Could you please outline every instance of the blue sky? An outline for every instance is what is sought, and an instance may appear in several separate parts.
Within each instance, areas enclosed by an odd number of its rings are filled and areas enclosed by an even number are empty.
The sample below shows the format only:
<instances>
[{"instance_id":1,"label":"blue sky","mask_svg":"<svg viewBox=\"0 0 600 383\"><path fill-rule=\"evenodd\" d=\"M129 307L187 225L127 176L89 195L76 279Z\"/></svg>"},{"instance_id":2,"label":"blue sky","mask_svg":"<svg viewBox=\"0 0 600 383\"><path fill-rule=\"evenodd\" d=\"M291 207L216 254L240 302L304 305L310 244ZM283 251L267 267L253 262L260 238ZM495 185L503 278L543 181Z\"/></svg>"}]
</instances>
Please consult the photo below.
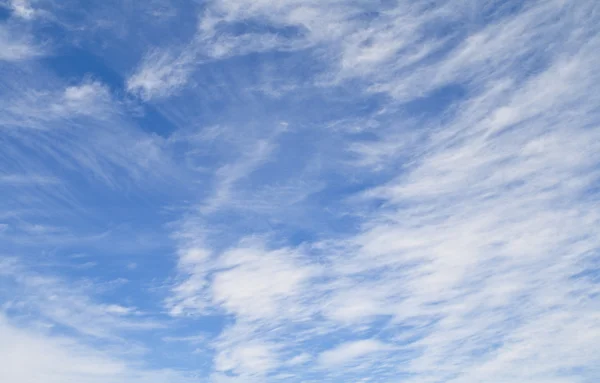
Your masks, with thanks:
<instances>
[{"instance_id":1,"label":"blue sky","mask_svg":"<svg viewBox=\"0 0 600 383\"><path fill-rule=\"evenodd\" d=\"M596 1L356 0L0 0L0 381L15 383L228 383L279 382L424 383L591 383L600 381L599 223L600 106L600 6Z\"/></svg>"}]
</instances>

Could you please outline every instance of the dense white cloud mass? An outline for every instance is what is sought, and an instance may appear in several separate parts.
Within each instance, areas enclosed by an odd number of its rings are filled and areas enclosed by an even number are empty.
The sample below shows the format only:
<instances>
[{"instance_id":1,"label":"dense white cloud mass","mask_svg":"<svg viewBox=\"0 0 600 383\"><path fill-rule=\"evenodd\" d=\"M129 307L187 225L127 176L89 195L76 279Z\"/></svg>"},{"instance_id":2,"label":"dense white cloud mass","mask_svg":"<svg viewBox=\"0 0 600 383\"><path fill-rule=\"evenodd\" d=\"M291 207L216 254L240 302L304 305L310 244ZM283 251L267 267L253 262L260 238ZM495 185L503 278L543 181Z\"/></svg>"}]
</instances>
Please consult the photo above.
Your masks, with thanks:
<instances>
[{"instance_id":1,"label":"dense white cloud mass","mask_svg":"<svg viewBox=\"0 0 600 383\"><path fill-rule=\"evenodd\" d=\"M224 0L123 2L114 0L94 4L78 0L0 1L0 361L0 381L19 383L357 382L390 383L592 383L600 380L600 192L600 73L600 5L595 1Z\"/></svg>"}]
</instances>

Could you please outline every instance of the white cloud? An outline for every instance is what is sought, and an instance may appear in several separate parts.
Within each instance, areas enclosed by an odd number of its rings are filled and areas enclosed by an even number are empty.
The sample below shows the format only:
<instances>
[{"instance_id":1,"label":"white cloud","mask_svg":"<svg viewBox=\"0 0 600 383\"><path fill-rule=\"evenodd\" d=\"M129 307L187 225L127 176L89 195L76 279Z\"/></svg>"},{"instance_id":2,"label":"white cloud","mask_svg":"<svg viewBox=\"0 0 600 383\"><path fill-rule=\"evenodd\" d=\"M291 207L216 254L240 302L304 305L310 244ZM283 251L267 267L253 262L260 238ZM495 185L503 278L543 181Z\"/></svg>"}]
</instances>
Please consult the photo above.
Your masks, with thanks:
<instances>
[{"instance_id":1,"label":"white cloud","mask_svg":"<svg viewBox=\"0 0 600 383\"><path fill-rule=\"evenodd\" d=\"M318 82L334 83L357 77L376 76L378 70L400 69L409 67L433 52L443 47L443 42L424 41L421 30L428 24L449 16L448 6L436 11L405 1L400 2L396 7L377 12L376 23L364 16L378 7L365 3L334 1L327 2L315 1L241 1L220 0L210 2L202 14L195 37L182 49L182 54L172 54L170 47L152 51L142 61L138 69L128 80L128 89L146 99L169 96L186 86L198 65L207 61L221 60L257 52L315 50L320 59L326 59L333 70ZM296 30L288 35L276 30L266 29L260 32L232 33L222 27L255 22L270 26L276 29L291 28ZM271 89L272 94L280 93Z\"/></svg>"},{"instance_id":2,"label":"white cloud","mask_svg":"<svg viewBox=\"0 0 600 383\"><path fill-rule=\"evenodd\" d=\"M177 54L165 51L153 50L148 53L134 73L127 79L127 90L135 94L146 100L166 97L174 93L186 84L194 65L197 61L193 52L185 50L181 53Z\"/></svg>"},{"instance_id":3,"label":"white cloud","mask_svg":"<svg viewBox=\"0 0 600 383\"><path fill-rule=\"evenodd\" d=\"M43 130L47 130L55 125L51 122L76 117L88 117L100 120L104 120L117 115L120 107L113 99L107 87L96 81L85 81L77 85L68 86L61 89L43 90L29 90L18 92L5 100L6 106L5 112L2 116L3 121L7 126Z\"/></svg>"},{"instance_id":4,"label":"white cloud","mask_svg":"<svg viewBox=\"0 0 600 383\"><path fill-rule=\"evenodd\" d=\"M100 83L96 82L88 82L75 86L70 86L65 89L63 97L64 104L67 109L67 113L72 112L84 114L90 114L97 115L98 111L98 106L101 106L111 102L111 97L107 88Z\"/></svg>"},{"instance_id":5,"label":"white cloud","mask_svg":"<svg viewBox=\"0 0 600 383\"><path fill-rule=\"evenodd\" d=\"M0 264L0 282L11 287L11 291L20 293L9 296L5 296L6 304L20 311L29 311L56 325L65 326L81 334L98 338L113 339L119 339L123 331L128 330L142 331L161 327L160 323L138 315L136 308L113 304L104 304L96 302L89 296L95 292L54 277L41 275L32 271L14 259L4 259Z\"/></svg>"},{"instance_id":6,"label":"white cloud","mask_svg":"<svg viewBox=\"0 0 600 383\"><path fill-rule=\"evenodd\" d=\"M19 185L48 185L59 184L60 180L55 177L42 175L32 174L7 174L0 176L0 184Z\"/></svg>"},{"instance_id":7,"label":"white cloud","mask_svg":"<svg viewBox=\"0 0 600 383\"><path fill-rule=\"evenodd\" d=\"M235 185L241 180L251 175L254 170L265 162L269 161L269 156L274 148L273 139L266 139L255 142L249 143L250 148L243 153L240 159L234 162L230 163L218 168L215 173L216 183L215 189L212 195L201 208L202 213L209 214L222 207L226 207L233 201L235 201Z\"/></svg>"},{"instance_id":8,"label":"white cloud","mask_svg":"<svg viewBox=\"0 0 600 383\"><path fill-rule=\"evenodd\" d=\"M271 317L285 307L287 301L293 300L298 288L310 278L312 273L312 269L294 262L295 255L291 252L285 251L267 252L263 250L250 248L242 248L230 251L223 255L223 266L228 269L217 272L212 283L212 291L213 301L230 311L244 317Z\"/></svg>"},{"instance_id":9,"label":"white cloud","mask_svg":"<svg viewBox=\"0 0 600 383\"><path fill-rule=\"evenodd\" d=\"M0 61L15 62L19 62L29 60L42 55L45 52L27 36L2 25L0 28Z\"/></svg>"},{"instance_id":10,"label":"white cloud","mask_svg":"<svg viewBox=\"0 0 600 383\"><path fill-rule=\"evenodd\" d=\"M285 364L287 366L293 366L304 365L311 361L312 360L312 356L305 352L297 355L286 361Z\"/></svg>"},{"instance_id":11,"label":"white cloud","mask_svg":"<svg viewBox=\"0 0 600 383\"><path fill-rule=\"evenodd\" d=\"M112 304L106 306L105 309L107 313L119 315L126 315L136 311L134 308L122 306L120 305Z\"/></svg>"},{"instance_id":12,"label":"white cloud","mask_svg":"<svg viewBox=\"0 0 600 383\"><path fill-rule=\"evenodd\" d=\"M164 347L178 347L176 342L201 343L214 359L201 374L215 382L281 380L360 381L424 383L591 382L598 376L598 287L593 262L600 244L597 193L600 157L597 104L599 42L596 3L589 1L436 2L428 5L412 2L217 0L205 4L192 40L148 51L126 81L126 90L148 101L160 100L161 112L193 126L204 124L195 113L195 76L200 64L258 52L286 52L281 68L315 60L321 72L302 75L279 89L276 79L249 85L280 97L252 127L213 125L193 137L185 132L164 140L133 128L125 106L102 83L88 80L73 86L34 78L37 88L9 78L0 119L7 145L0 158L15 167L0 176L1 186L26 189L51 187L49 162L113 187L152 174L170 190L184 184L186 201L159 200L173 211L185 210L175 231L177 276L165 301L172 323L190 325L192 334L218 316L220 325L208 336L182 336L176 329L160 328ZM67 281L2 267L1 273L26 292L9 301L6 308L35 312L42 322L60 324L85 337L112 341L128 330L144 330L158 325L126 304L94 302L90 290L75 288ZM11 363L28 369L6 372L6 380L36 381L28 373L59 365L45 375L68 381L82 374L89 381L177 381L180 375L149 375L115 358L78 343L65 346L60 338L37 334L0 322L4 339L22 339L43 355L30 358L20 351ZM40 54L28 38L0 29L1 58L9 66ZM323 123L320 116L338 113L342 103L329 85L344 87L354 115L370 109L373 93L379 93L377 111L367 116ZM199 154L201 166L173 165L168 146L183 141ZM26 236L74 235L58 223L19 225ZM314 179L287 168L296 155L318 158ZM220 103L236 106L247 101L243 80ZM462 90L443 109L437 95L448 85ZM305 236L287 204L306 211ZM273 218L278 222L262 240L255 238L266 231L253 223ZM285 135L273 128L279 113L289 122ZM170 104L168 98L185 89L192 99ZM441 111L411 114L412 104ZM285 92L294 92L294 108L286 109ZM125 27L118 44L137 34ZM141 260L131 274L148 271ZM304 104L307 99L325 100L322 105ZM334 202L341 189L349 198ZM347 154L361 167L348 166ZM324 191L307 202L313 190ZM251 224L237 225L249 215ZM264 178L276 180L263 188ZM281 76L270 68L269 77ZM181 184L170 182L181 175Z\"/></svg>"},{"instance_id":13,"label":"white cloud","mask_svg":"<svg viewBox=\"0 0 600 383\"><path fill-rule=\"evenodd\" d=\"M206 342L206 335L191 335L189 336L168 336L161 338L165 342L184 342L194 344L202 343Z\"/></svg>"},{"instance_id":14,"label":"white cloud","mask_svg":"<svg viewBox=\"0 0 600 383\"><path fill-rule=\"evenodd\" d=\"M191 262L189 254L205 253L196 249L186 253L181 263L182 271L189 276L174 288L175 296L170 301L172 313L181 313L187 310L196 311L205 309L208 302L201 298L198 300L194 298L208 293L206 298L216 305L240 317L249 319L270 318L277 314L293 309L293 302L298 298L297 291L316 274L316 268L305 264L301 255L294 250L282 249L274 251L267 250L259 243L242 243L238 247L221 254L217 263L204 262L205 256L200 257L200 263ZM211 273L210 285L208 279L208 273Z\"/></svg>"},{"instance_id":15,"label":"white cloud","mask_svg":"<svg viewBox=\"0 0 600 383\"><path fill-rule=\"evenodd\" d=\"M56 85L53 81L45 80L30 87L23 87L19 78L11 78L10 83L18 89L2 97L4 109L0 117L4 133L13 139L9 145L13 160L20 164L16 169L24 167L42 172L49 172L48 163L58 163L52 172L79 169L88 177L100 180L110 187L121 188L144 181L171 179L174 183L178 170L172 166L172 159L165 155L166 149L161 138L155 135L149 135L135 127L125 114L125 105L113 95L107 86L98 81L84 80L80 83L68 86Z\"/></svg>"},{"instance_id":16,"label":"white cloud","mask_svg":"<svg viewBox=\"0 0 600 383\"><path fill-rule=\"evenodd\" d=\"M389 293L388 288L383 288L376 283L358 283L355 281L347 281L343 283L336 284L332 295L329 299L326 306L322 310L325 315L332 320L344 324L355 324L370 320L378 315L384 315L389 314L389 306L385 304Z\"/></svg>"},{"instance_id":17,"label":"white cloud","mask_svg":"<svg viewBox=\"0 0 600 383\"><path fill-rule=\"evenodd\" d=\"M400 375L408 382L559 382L564 378L593 377L598 354L592 340L598 331L597 309L592 301L599 289L591 279L574 277L588 266L600 244L597 232L600 215L590 192L598 179L599 155L595 88L600 80L593 68L599 40L570 29L570 22L550 23L566 9L558 2L541 2L477 28L454 45L435 40L417 47L421 28L454 9L450 6L434 12L413 8L399 26L404 2L396 9L384 12L381 23L365 31L347 34L347 56L337 55L329 75L335 83L346 77L358 77L394 97L388 109L395 112L405 101L418 99L433 104L438 100L422 100L430 91L454 83L466 89L449 112L424 122L408 119L390 127L369 126L380 139L348 146L363 167L376 170L390 179L362 193L362 202L378 202L378 209L362 208L359 226L354 234L301 246L308 255L301 267L318 267L318 277L297 278L300 267L263 255L249 256L246 251L217 252L211 262L224 266L206 279L205 271L192 271L189 281L202 275L203 286L185 298L207 297L201 310L225 309L237 320L222 333L224 351L253 338L277 346L279 365L308 349L344 339L344 334L366 334L375 327L386 337L342 344L319 355L318 362L335 376L349 375L347 367L365 361L380 381L392 381ZM308 29L312 43L341 47L336 30L356 30L357 21L348 22L343 11L334 16L324 12L314 19L325 26L313 33L308 16L316 4L216 1L214 20L207 16L204 32L218 27L213 21L270 20L275 25L302 25ZM428 48L434 51L443 45L445 50L413 70L406 69L422 58ZM532 56L540 61L523 75L522 68ZM584 4L570 15L585 13L590 4ZM588 338L575 336L576 329L593 335ZM282 259L294 258L284 247ZM423 134L403 133L418 128ZM347 204L358 204L355 195Z\"/></svg>"},{"instance_id":18,"label":"white cloud","mask_svg":"<svg viewBox=\"0 0 600 383\"><path fill-rule=\"evenodd\" d=\"M332 349L325 351L319 355L319 363L326 368L337 368L346 364L375 353L390 351L390 346L377 340L371 339L353 341L344 343Z\"/></svg>"},{"instance_id":19,"label":"white cloud","mask_svg":"<svg viewBox=\"0 0 600 383\"><path fill-rule=\"evenodd\" d=\"M238 374L247 375L264 374L276 367L278 363L272 346L264 343L254 342L249 342L236 345L229 349L219 352L215 361L215 371L229 371Z\"/></svg>"},{"instance_id":20,"label":"white cloud","mask_svg":"<svg viewBox=\"0 0 600 383\"><path fill-rule=\"evenodd\" d=\"M7 382L24 383L31 383L35 382L52 383L73 382L92 383L101 381L115 383L136 382L143 383L190 382L187 378L173 371L165 370L149 370L137 369L125 361L70 339L51 336L40 332L18 327L8 321L3 314L0 314L0 357L3 361L3 365L0 371L0 380Z\"/></svg>"},{"instance_id":21,"label":"white cloud","mask_svg":"<svg viewBox=\"0 0 600 383\"><path fill-rule=\"evenodd\" d=\"M73 378L79 375L84 379L105 377L105 379L123 372L125 368L122 363L108 359L100 357L89 350L77 350L76 345L57 340L49 340L42 336L25 332L8 324L3 316L0 319L0 336L1 340L0 353L5 362L0 370L0 375L3 381L24 382L42 381L47 382L58 382Z\"/></svg>"},{"instance_id":22,"label":"white cloud","mask_svg":"<svg viewBox=\"0 0 600 383\"><path fill-rule=\"evenodd\" d=\"M37 12L31 5L30 1L26 0L11 0L10 5L13 11L17 16L27 20L30 20L36 17Z\"/></svg>"}]
</instances>

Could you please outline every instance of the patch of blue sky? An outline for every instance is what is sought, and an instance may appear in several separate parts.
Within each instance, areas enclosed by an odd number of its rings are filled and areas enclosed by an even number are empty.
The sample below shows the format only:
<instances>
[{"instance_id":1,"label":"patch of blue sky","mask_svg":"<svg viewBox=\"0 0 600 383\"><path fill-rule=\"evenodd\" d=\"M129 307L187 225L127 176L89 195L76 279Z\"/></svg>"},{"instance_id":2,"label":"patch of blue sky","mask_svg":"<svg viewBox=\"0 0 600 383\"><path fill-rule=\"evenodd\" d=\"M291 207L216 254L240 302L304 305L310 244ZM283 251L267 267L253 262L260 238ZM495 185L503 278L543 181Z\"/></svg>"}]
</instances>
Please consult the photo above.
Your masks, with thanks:
<instances>
[{"instance_id":1,"label":"patch of blue sky","mask_svg":"<svg viewBox=\"0 0 600 383\"><path fill-rule=\"evenodd\" d=\"M0 6L0 21L4 21L10 18L12 12L11 11L9 8Z\"/></svg>"}]
</instances>

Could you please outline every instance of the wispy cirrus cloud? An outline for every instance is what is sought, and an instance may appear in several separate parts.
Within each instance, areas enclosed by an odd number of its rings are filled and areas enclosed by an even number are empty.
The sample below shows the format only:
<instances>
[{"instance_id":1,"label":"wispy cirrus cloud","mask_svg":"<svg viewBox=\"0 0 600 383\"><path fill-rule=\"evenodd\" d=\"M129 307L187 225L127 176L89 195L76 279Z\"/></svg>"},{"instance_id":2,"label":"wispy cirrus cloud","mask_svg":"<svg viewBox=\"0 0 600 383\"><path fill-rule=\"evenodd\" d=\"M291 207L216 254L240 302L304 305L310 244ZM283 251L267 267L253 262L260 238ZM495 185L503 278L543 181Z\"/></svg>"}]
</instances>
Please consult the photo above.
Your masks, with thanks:
<instances>
[{"instance_id":1,"label":"wispy cirrus cloud","mask_svg":"<svg viewBox=\"0 0 600 383\"><path fill-rule=\"evenodd\" d=\"M127 81L127 91L137 94L144 99L149 99L157 97L166 97L170 95L186 85L188 81L189 74L197 60L191 52L185 50L178 54L167 52L163 52L155 50L148 53L137 70Z\"/></svg>"},{"instance_id":2,"label":"wispy cirrus cloud","mask_svg":"<svg viewBox=\"0 0 600 383\"><path fill-rule=\"evenodd\" d=\"M85 168L88 174L103 180L109 185L116 186L115 174L122 170L139 179L158 171L163 167L164 162L159 165L157 161L162 153L160 138L153 136L147 136L132 128L131 121L123 114L126 106L114 98L107 86L97 81L85 81L79 84L57 89L39 89L17 92L4 98L5 110L1 118L5 137L11 152L12 160L30 162L36 158L42 160L49 159L58 163L67 169ZM91 136L95 136L93 147L81 145L81 140L87 140ZM116 130L120 132L117 140L113 134ZM122 132L119 128L123 126L130 126ZM153 166L154 172L147 171Z\"/></svg>"},{"instance_id":3,"label":"wispy cirrus cloud","mask_svg":"<svg viewBox=\"0 0 600 383\"><path fill-rule=\"evenodd\" d=\"M95 293L84 285L77 287L57 278L37 273L15 259L5 257L0 265L0 274L3 286L9 286L14 295L4 294L4 309L24 315L33 313L37 313L37 318L45 320L52 326L65 326L82 334L100 338L115 339L120 338L120 332L130 330L146 330L160 328L161 324L148 318L143 318L136 314L137 309L113 303L107 304L98 303L89 297Z\"/></svg>"},{"instance_id":4,"label":"wispy cirrus cloud","mask_svg":"<svg viewBox=\"0 0 600 383\"><path fill-rule=\"evenodd\" d=\"M34 18L37 14L36 10L32 6L30 1L26 0L9 0L9 5L12 10L14 14L23 19L30 20Z\"/></svg>"},{"instance_id":5,"label":"wispy cirrus cloud","mask_svg":"<svg viewBox=\"0 0 600 383\"><path fill-rule=\"evenodd\" d=\"M15 30L17 28L10 28L6 26L0 26L0 62L4 61L7 62L17 62L32 59L41 56L45 53L43 48L31 40L30 37L22 35Z\"/></svg>"},{"instance_id":6,"label":"wispy cirrus cloud","mask_svg":"<svg viewBox=\"0 0 600 383\"><path fill-rule=\"evenodd\" d=\"M389 346L381 342L371 339L362 340L344 343L332 349L325 351L319 355L319 360L322 366L328 368L335 368L343 365L350 361L372 354L390 350Z\"/></svg>"},{"instance_id":7,"label":"wispy cirrus cloud","mask_svg":"<svg viewBox=\"0 0 600 383\"><path fill-rule=\"evenodd\" d=\"M7 292L24 291L22 299L6 300L2 337L20 336L62 357L47 363L81 362L85 378L115 381L150 382L200 380L215 382L339 381L431 383L444 382L592 382L598 379L598 222L599 117L597 112L598 8L593 1L386 2L332 1L213 0L205 3L156 1L141 5L109 3L76 11L92 25L84 27L68 12L47 2L13 2L51 15L68 37L51 41L92 51L106 62L81 64L92 72L66 79L48 62L29 56L3 61L15 73L33 73L39 81L1 76L13 91L1 94L0 135L7 149L0 157L8 170L1 172L3 236L19 234L19 239L55 238L27 246L12 240L7 252L20 259L48 260L88 251L86 267L53 269L41 261L37 270L2 266ZM126 276L128 282L108 299L100 299L92 288ZM34 35L41 20L12 12L9 23L30 23ZM120 342L129 340L143 349L132 357ZM21 330L10 321L27 313L31 320ZM52 322L54 332L37 333L31 328ZM75 372L67 368L55 377L68 380ZM111 229L89 240L98 227ZM67 335L75 350L61 344ZM78 208L84 213L61 219ZM34 211L28 215L14 213L27 208ZM29 375L9 375L27 382Z\"/></svg>"},{"instance_id":8,"label":"wispy cirrus cloud","mask_svg":"<svg viewBox=\"0 0 600 383\"><path fill-rule=\"evenodd\" d=\"M50 383L74 380L85 382L96 382L100 380L114 382L190 382L190 378L168 370L149 371L138 368L131 363L120 359L116 356L100 352L83 344L79 344L75 340L63 337L59 338L19 327L8 321L3 314L0 318L0 335L4 341L0 347L0 354L7 363L0 371L0 377L8 381L26 382L43 380Z\"/></svg>"},{"instance_id":9,"label":"wispy cirrus cloud","mask_svg":"<svg viewBox=\"0 0 600 383\"><path fill-rule=\"evenodd\" d=\"M596 80L591 68L597 39L579 38L548 21L565 9L550 3L527 7L464 36L463 42L437 41L449 51L433 59L426 54L415 58L426 60L418 70L395 79L404 69L387 62L384 52L366 69L352 73L401 101L423 97L429 90L455 83L466 89L446 115L426 122L426 138L416 137L409 146L397 141L409 137L391 129L380 129L381 140L349 145L352 153L370 155L368 160L359 159L359 165L392 175L389 181L368 189L346 203L377 202L380 208L363 210L360 227L350 236L304 244L299 248L316 272L307 275L307 282L286 291L293 278L278 279L269 276L286 275L286 269L274 269L278 262L269 262L256 270L259 279L279 284L262 291L250 289L261 284L234 277L239 294L253 292L251 301L235 300L236 322L220 336L228 342L218 342L217 354L226 344L231 353L250 339L262 339L281 358L262 373L275 381L277 368L285 369L285 357L310 348L323 365L361 365L361 356L386 349L366 369L333 370L319 379L365 376L382 382L400 374L408 382L477 381L495 376L496 381L560 381L572 371L587 371L579 376L593 376L594 358L588 354L562 359L561 341L571 340L562 350L593 347L586 339L573 337L568 326L559 331L562 322L577 321L576 326L593 335L598 331L593 298L598 289L593 280L576 278L593 261L599 238L593 233L598 217L589 191L597 178L596 135L593 125L595 100L589 93ZM239 295L220 295L225 277L211 267L213 260L197 268L184 268L189 275L174 291L176 296L194 280L203 288L187 290L186 304L207 313L215 309L233 310L230 301ZM261 5L224 4L220 10L234 21L260 17L286 24L290 3L280 8L264 3L268 17L261 13ZM285 300L276 313L252 316L251 306L278 291L285 291ZM412 37L438 15L457 9L443 8L416 17L422 23L405 33ZM363 334L362 339L336 342L344 331ZM551 40L558 46L552 53L538 51ZM416 120L397 122L397 129L409 129ZM400 174L393 171L406 156L411 156ZM385 345L367 335L373 332L384 334ZM556 343L532 328L557 334ZM403 49L388 46L396 60ZM256 372L237 370L231 370L241 377ZM537 366L533 369L518 368L521 363ZM227 251L210 259L227 259ZM537 66L525 59L536 56ZM548 42L533 43L543 35ZM261 250L265 260L272 250ZM377 38L386 37L375 28ZM347 65L356 71L360 64Z\"/></svg>"}]
</instances>

